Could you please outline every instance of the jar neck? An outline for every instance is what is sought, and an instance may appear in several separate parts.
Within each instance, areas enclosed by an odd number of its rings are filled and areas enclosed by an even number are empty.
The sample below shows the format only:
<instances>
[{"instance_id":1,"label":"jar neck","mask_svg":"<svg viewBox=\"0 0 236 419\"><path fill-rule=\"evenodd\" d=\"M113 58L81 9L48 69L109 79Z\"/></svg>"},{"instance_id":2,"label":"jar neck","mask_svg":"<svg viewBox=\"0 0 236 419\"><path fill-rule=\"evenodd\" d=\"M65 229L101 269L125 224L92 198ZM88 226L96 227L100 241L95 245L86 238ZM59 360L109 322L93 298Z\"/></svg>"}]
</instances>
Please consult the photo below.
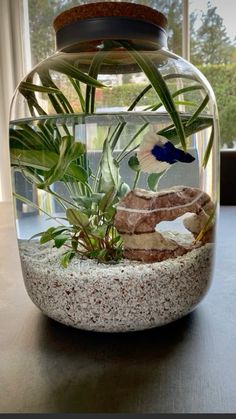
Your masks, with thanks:
<instances>
[{"instance_id":1,"label":"jar neck","mask_svg":"<svg viewBox=\"0 0 236 419\"><path fill-rule=\"evenodd\" d=\"M68 51L77 44L97 40L142 40L142 45L146 40L147 44L155 45L155 49L167 48L167 36L164 29L156 25L149 22L123 17L105 17L91 18L70 23L57 31L56 36L56 46L58 51Z\"/></svg>"}]
</instances>

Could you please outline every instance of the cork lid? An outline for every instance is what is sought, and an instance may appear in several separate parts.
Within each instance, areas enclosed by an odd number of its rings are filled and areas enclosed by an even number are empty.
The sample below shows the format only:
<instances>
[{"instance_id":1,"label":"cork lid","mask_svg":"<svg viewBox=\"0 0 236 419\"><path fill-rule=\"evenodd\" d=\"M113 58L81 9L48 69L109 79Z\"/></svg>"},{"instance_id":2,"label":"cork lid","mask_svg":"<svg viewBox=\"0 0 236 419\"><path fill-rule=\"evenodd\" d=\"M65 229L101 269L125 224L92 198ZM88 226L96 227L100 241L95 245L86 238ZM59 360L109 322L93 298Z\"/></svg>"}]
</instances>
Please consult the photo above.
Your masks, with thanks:
<instances>
[{"instance_id":1,"label":"cork lid","mask_svg":"<svg viewBox=\"0 0 236 419\"><path fill-rule=\"evenodd\" d=\"M56 17L53 22L53 26L56 32L68 25L72 23L78 22L84 20L93 18L106 17L123 17L140 20L156 25L160 27L165 30L167 26L167 18L163 14L158 11L147 6L132 3L124 2L99 2L82 5L77 6L63 12Z\"/></svg>"}]
</instances>

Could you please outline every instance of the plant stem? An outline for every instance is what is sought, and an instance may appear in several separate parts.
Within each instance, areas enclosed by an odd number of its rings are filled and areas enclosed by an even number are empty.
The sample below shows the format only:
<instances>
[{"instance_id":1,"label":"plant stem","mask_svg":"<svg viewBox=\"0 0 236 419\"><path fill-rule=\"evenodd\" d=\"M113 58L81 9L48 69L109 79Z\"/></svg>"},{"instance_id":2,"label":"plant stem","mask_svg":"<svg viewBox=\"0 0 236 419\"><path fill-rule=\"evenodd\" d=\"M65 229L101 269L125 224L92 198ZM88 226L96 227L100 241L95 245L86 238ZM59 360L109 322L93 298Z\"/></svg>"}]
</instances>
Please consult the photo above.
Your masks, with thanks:
<instances>
[{"instance_id":1,"label":"plant stem","mask_svg":"<svg viewBox=\"0 0 236 419\"><path fill-rule=\"evenodd\" d=\"M132 138L130 141L124 148L117 158L117 162L119 163L124 157L125 152L130 146L138 136L149 124L147 123L145 123L136 133ZM136 147L137 148L139 145Z\"/></svg>"},{"instance_id":2,"label":"plant stem","mask_svg":"<svg viewBox=\"0 0 236 419\"><path fill-rule=\"evenodd\" d=\"M139 171L141 170L137 171L134 179L133 189L135 189L140 178L141 171Z\"/></svg>"},{"instance_id":3,"label":"plant stem","mask_svg":"<svg viewBox=\"0 0 236 419\"><path fill-rule=\"evenodd\" d=\"M49 188L49 187L44 190L49 193L55 197L57 200L58 198L60 202L61 200L68 204L71 207L72 206L76 208L77 210L77 206L73 204L74 203L61 196L55 192L53 191ZM63 204L61 205L63 205L66 210L68 208Z\"/></svg>"},{"instance_id":4,"label":"plant stem","mask_svg":"<svg viewBox=\"0 0 236 419\"><path fill-rule=\"evenodd\" d=\"M50 218L57 222L59 224L63 226L65 226L64 224L59 221L57 217L54 217L44 210L34 203L30 201L26 198L14 192L13 191L13 196L17 199L34 208L48 216Z\"/></svg>"}]
</instances>

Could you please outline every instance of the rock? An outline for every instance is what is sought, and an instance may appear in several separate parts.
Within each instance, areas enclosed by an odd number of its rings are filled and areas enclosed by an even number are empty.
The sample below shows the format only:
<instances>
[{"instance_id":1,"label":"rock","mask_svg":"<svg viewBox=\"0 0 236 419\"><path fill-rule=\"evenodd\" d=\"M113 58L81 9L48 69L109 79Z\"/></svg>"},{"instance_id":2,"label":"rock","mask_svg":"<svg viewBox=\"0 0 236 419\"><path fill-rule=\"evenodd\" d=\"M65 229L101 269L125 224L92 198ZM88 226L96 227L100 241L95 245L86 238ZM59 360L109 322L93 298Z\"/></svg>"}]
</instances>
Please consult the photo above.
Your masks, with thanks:
<instances>
[{"instance_id":1,"label":"rock","mask_svg":"<svg viewBox=\"0 0 236 419\"><path fill-rule=\"evenodd\" d=\"M124 257L131 260L136 260L148 263L156 262L160 262L167 259L174 258L180 256L182 256L187 253L190 249L186 249L181 247L174 249L176 250L171 250L167 249L163 250L157 250L147 249L149 250L141 249L130 249L126 248L124 251Z\"/></svg>"},{"instance_id":2,"label":"rock","mask_svg":"<svg viewBox=\"0 0 236 419\"><path fill-rule=\"evenodd\" d=\"M214 206L213 202L208 203L204 208L203 207L199 213L200 214L195 214L185 218L183 221L183 223L186 229L190 231L196 239L201 231L206 225L208 221L209 217L209 216L214 210ZM208 227L201 241L204 243L211 242L215 241L214 240L214 235L213 220Z\"/></svg>"},{"instance_id":3,"label":"rock","mask_svg":"<svg viewBox=\"0 0 236 419\"><path fill-rule=\"evenodd\" d=\"M204 192L199 189L189 187L179 186L157 192L153 192L140 189L136 189L128 193L118 204L115 219L115 226L123 238L124 246L124 256L129 259L137 260L145 262L154 262L176 257L181 256L199 246L204 242L212 241L212 225L210 225L201 242L195 242L194 240L205 225L214 206L209 196ZM187 235L171 232L161 232L156 231L156 226L163 221L172 221L188 212L193 212L195 215L185 218L184 223L185 227L192 233Z\"/></svg>"},{"instance_id":4,"label":"rock","mask_svg":"<svg viewBox=\"0 0 236 419\"><path fill-rule=\"evenodd\" d=\"M150 233L155 231L156 225L162 221L172 221L188 212L199 213L201 209L211 202L209 195L199 189L189 187L179 186L157 192L148 191L141 189L135 189L129 192L119 203L117 207L117 212L115 218L115 226L120 233L126 233L130 234L139 233Z\"/></svg>"},{"instance_id":5,"label":"rock","mask_svg":"<svg viewBox=\"0 0 236 419\"><path fill-rule=\"evenodd\" d=\"M189 234L184 236L181 234L176 233L164 232L162 234L158 232L153 233L133 234L130 235L126 234L122 234L122 238L124 242L124 256L129 259L138 260L145 262L149 262L160 261L173 257L181 256L187 253L188 251L193 249L192 241Z\"/></svg>"},{"instance_id":6,"label":"rock","mask_svg":"<svg viewBox=\"0 0 236 419\"><path fill-rule=\"evenodd\" d=\"M153 233L131 234L122 234L122 238L124 243L125 248L134 249L146 249L159 250L163 250L167 249L172 250L176 249L178 247L189 247L192 243L191 239L189 234L185 235L179 234L178 233L164 232L161 233L157 231Z\"/></svg>"}]
</instances>

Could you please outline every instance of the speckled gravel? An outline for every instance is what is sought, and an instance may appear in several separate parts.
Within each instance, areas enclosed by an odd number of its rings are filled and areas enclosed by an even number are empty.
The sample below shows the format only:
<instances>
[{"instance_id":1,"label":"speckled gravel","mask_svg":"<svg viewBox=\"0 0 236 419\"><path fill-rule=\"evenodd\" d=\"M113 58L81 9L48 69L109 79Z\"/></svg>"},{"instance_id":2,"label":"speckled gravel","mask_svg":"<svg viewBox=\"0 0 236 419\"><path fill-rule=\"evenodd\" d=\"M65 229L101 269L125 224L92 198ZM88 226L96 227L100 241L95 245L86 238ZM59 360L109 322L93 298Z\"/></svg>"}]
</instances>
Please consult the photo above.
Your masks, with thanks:
<instances>
[{"instance_id":1,"label":"speckled gravel","mask_svg":"<svg viewBox=\"0 0 236 419\"><path fill-rule=\"evenodd\" d=\"M211 278L212 258L212 244L207 244L192 251L183 256L155 263L145 263L126 260L114 265L100 264L94 261L74 258L66 269L59 266L60 253L64 252L64 249L54 249L47 245L39 245L37 241L19 241L19 246L25 285L29 295L33 302L43 313L60 322L77 328L96 331L119 332L140 330L163 325L179 318L193 310L203 297L208 289Z\"/></svg>"}]
</instances>

